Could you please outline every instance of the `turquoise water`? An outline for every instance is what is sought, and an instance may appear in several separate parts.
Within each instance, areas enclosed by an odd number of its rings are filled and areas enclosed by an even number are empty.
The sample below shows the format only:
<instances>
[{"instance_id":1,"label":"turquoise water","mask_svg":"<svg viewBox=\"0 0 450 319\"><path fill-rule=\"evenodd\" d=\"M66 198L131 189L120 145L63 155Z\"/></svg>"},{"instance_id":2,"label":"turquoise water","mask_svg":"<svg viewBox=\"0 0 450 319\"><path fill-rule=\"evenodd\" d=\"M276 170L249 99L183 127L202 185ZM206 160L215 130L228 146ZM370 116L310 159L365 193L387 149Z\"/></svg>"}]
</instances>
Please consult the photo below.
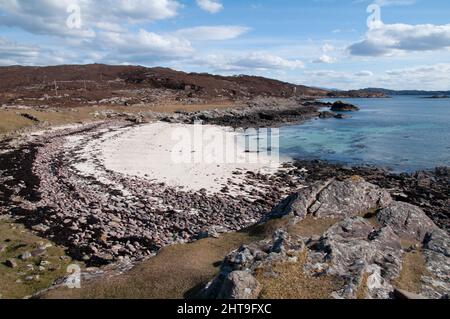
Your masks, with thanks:
<instances>
[{"instance_id":1,"label":"turquoise water","mask_svg":"<svg viewBox=\"0 0 450 319\"><path fill-rule=\"evenodd\" d=\"M361 111L349 113L351 119L315 119L301 125L283 127L280 131L280 154L301 159L319 159L351 165L374 165L391 169L396 172L410 172L423 169L432 169L438 166L450 166L450 99L426 99L415 96L396 96L388 99L339 99L361 107ZM338 99L329 99L324 102L333 102Z\"/></svg>"}]
</instances>

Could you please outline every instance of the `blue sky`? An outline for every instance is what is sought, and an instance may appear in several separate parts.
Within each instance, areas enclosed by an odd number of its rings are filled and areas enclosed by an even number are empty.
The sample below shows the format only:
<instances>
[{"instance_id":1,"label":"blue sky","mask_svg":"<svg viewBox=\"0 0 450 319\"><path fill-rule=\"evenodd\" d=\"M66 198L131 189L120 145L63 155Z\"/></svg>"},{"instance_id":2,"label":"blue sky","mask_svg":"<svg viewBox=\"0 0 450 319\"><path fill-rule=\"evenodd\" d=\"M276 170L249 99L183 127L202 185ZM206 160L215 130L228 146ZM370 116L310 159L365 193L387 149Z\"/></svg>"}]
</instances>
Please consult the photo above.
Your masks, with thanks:
<instances>
[{"instance_id":1,"label":"blue sky","mask_svg":"<svg viewBox=\"0 0 450 319\"><path fill-rule=\"evenodd\" d=\"M255 74L306 85L344 89L367 87L383 87L397 89L450 89L450 1L444 0L224 0L0 0L0 65L41 65L99 63L120 64L138 64L148 66L165 66L185 71L206 72L221 74Z\"/></svg>"}]
</instances>

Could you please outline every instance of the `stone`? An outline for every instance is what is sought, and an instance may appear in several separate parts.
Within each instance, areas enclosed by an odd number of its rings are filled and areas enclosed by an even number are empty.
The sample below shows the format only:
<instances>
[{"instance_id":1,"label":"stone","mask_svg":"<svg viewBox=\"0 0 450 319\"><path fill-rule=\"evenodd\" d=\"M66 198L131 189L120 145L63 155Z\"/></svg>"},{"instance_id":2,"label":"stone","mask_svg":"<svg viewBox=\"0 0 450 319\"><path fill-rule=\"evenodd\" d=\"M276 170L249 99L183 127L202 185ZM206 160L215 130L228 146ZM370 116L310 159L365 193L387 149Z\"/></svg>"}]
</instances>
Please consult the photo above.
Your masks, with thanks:
<instances>
[{"instance_id":1,"label":"stone","mask_svg":"<svg viewBox=\"0 0 450 319\"><path fill-rule=\"evenodd\" d=\"M39 232L40 232L44 233L50 229L51 228L47 226L42 224L37 225L33 226L32 225L32 230Z\"/></svg>"},{"instance_id":2,"label":"stone","mask_svg":"<svg viewBox=\"0 0 450 319\"><path fill-rule=\"evenodd\" d=\"M336 112L343 112L354 111L358 111L359 109L359 108L351 104L340 101L336 101L331 107L331 111Z\"/></svg>"},{"instance_id":3,"label":"stone","mask_svg":"<svg viewBox=\"0 0 450 319\"><path fill-rule=\"evenodd\" d=\"M261 286L257 280L249 272L245 271L234 271L229 274L226 278L217 296L217 299L234 299L238 300L245 299L257 299L261 291Z\"/></svg>"},{"instance_id":4,"label":"stone","mask_svg":"<svg viewBox=\"0 0 450 319\"><path fill-rule=\"evenodd\" d=\"M7 245L0 244L0 253L4 253L8 247Z\"/></svg>"},{"instance_id":5,"label":"stone","mask_svg":"<svg viewBox=\"0 0 450 319\"><path fill-rule=\"evenodd\" d=\"M377 216L377 219L380 224L384 226L390 226L395 233L401 237L419 241L422 242L427 234L439 229L427 215L419 208L410 204L402 202L392 202L390 205L380 211Z\"/></svg>"},{"instance_id":6,"label":"stone","mask_svg":"<svg viewBox=\"0 0 450 319\"><path fill-rule=\"evenodd\" d=\"M299 217L300 220L310 214L317 218L344 218L359 215L363 215L380 208L384 208L391 203L392 199L388 192L359 178L351 178L344 181L338 181L332 180L325 183L317 183L311 186L301 190L282 201L270 214L270 218L276 218L288 215Z\"/></svg>"},{"instance_id":7,"label":"stone","mask_svg":"<svg viewBox=\"0 0 450 319\"><path fill-rule=\"evenodd\" d=\"M27 251L28 252L23 252L25 253L21 254L19 258L22 260L24 260L24 261L29 259L33 257L31 253Z\"/></svg>"},{"instance_id":8,"label":"stone","mask_svg":"<svg viewBox=\"0 0 450 319\"><path fill-rule=\"evenodd\" d=\"M4 264L8 267L13 268L17 268L17 266L18 266L16 261L13 259L10 259L6 260Z\"/></svg>"}]
</instances>

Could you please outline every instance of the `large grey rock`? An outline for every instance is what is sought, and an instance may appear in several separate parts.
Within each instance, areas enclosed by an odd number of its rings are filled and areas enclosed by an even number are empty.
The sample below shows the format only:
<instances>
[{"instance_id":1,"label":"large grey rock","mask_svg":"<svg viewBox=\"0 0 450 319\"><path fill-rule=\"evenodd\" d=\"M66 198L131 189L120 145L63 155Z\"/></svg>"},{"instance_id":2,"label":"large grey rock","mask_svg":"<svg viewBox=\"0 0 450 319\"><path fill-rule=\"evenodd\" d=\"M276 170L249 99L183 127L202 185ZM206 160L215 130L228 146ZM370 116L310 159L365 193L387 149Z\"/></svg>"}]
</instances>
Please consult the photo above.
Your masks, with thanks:
<instances>
[{"instance_id":1,"label":"large grey rock","mask_svg":"<svg viewBox=\"0 0 450 319\"><path fill-rule=\"evenodd\" d=\"M422 285L421 294L430 298L448 298L450 294L450 258L449 254L450 240L450 236L445 231L438 229L427 235L424 241L423 250L423 254L425 257L428 274L422 277Z\"/></svg>"},{"instance_id":2,"label":"large grey rock","mask_svg":"<svg viewBox=\"0 0 450 319\"><path fill-rule=\"evenodd\" d=\"M273 235L272 238L252 243L248 245L244 245L226 256L222 264L220 274L207 284L198 295L199 298L216 299L246 299L257 298L260 292L261 287L252 274L259 267L266 264L272 264L289 260L288 252L300 252L304 250L305 246L304 242L306 239L296 236L291 236L283 230L276 230ZM242 280L242 285L237 282Z\"/></svg>"},{"instance_id":3,"label":"large grey rock","mask_svg":"<svg viewBox=\"0 0 450 319\"><path fill-rule=\"evenodd\" d=\"M367 213L386 206L393 200L387 191L365 181L359 178L343 181L335 181L321 191L318 195L314 204L309 207L309 212L318 218L333 217L349 217Z\"/></svg>"},{"instance_id":4,"label":"large grey rock","mask_svg":"<svg viewBox=\"0 0 450 319\"><path fill-rule=\"evenodd\" d=\"M261 291L261 286L257 280L249 272L245 271L234 271L229 274L226 278L218 294L217 299L257 299Z\"/></svg>"},{"instance_id":5,"label":"large grey rock","mask_svg":"<svg viewBox=\"0 0 450 319\"><path fill-rule=\"evenodd\" d=\"M326 232L310 254L310 260L305 268L309 270L320 269L326 274L343 278L344 286L333 294L334 298L354 299L363 285L367 285L367 298L389 298L393 290L390 281L398 276L401 270L401 261L402 253L400 245L400 238L389 228L375 230L372 224L367 220L360 217L352 217L334 225Z\"/></svg>"},{"instance_id":6,"label":"large grey rock","mask_svg":"<svg viewBox=\"0 0 450 319\"><path fill-rule=\"evenodd\" d=\"M276 218L288 215L295 216L301 219L305 218L309 213L318 218L344 218L364 214L385 207L391 203L392 199L388 192L359 178L355 178L342 181L331 180L325 183L320 183L301 190L285 199L271 213L269 218Z\"/></svg>"},{"instance_id":7,"label":"large grey rock","mask_svg":"<svg viewBox=\"0 0 450 319\"><path fill-rule=\"evenodd\" d=\"M424 239L426 234L438 229L438 228L428 216L419 208L410 204L402 202L392 202L389 206L383 209L378 213L377 218L381 225L386 226L390 226L396 234L402 237L422 242Z\"/></svg>"},{"instance_id":8,"label":"large grey rock","mask_svg":"<svg viewBox=\"0 0 450 319\"><path fill-rule=\"evenodd\" d=\"M308 213L308 210L314 203L318 194L332 182L330 181L326 183L317 183L307 188L301 190L285 199L277 205L271 213L269 218L278 218L284 216L295 216L301 219L305 218Z\"/></svg>"}]
</instances>

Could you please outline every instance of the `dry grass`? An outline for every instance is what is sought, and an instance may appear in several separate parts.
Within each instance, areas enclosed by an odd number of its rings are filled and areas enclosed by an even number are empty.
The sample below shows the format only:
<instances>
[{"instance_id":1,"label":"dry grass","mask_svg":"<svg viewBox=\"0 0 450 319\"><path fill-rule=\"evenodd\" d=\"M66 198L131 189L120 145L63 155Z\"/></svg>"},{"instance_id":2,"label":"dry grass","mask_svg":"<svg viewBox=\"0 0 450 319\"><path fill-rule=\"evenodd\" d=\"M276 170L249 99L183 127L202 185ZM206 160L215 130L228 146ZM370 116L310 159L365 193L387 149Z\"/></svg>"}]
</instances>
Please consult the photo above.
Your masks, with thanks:
<instances>
[{"instance_id":1,"label":"dry grass","mask_svg":"<svg viewBox=\"0 0 450 319\"><path fill-rule=\"evenodd\" d=\"M19 298L24 298L50 286L55 280L61 277L66 273L67 265L71 263L70 259L62 260L60 257L65 255L62 247L53 246L47 249L47 254L42 256L35 257L25 261L18 259L19 256L26 251L31 252L37 248L40 242L46 244L49 242L32 234L21 225L11 223L10 221L0 220L0 245L7 245L6 250L0 254L0 298L10 299ZM13 258L15 259L17 263L17 268L9 268L3 263L7 260ZM38 267L42 260L49 261L51 265L45 266L45 270L39 272ZM39 275L39 280L27 281L25 277ZM34 269L31 271L28 265L32 265Z\"/></svg>"},{"instance_id":2,"label":"dry grass","mask_svg":"<svg viewBox=\"0 0 450 319\"><path fill-rule=\"evenodd\" d=\"M396 281L395 284L397 288L411 292L416 294L420 294L421 284L421 277L429 275L428 271L426 268L426 262L425 258L421 252L415 250L404 254L402 270L399 277Z\"/></svg>"},{"instance_id":3,"label":"dry grass","mask_svg":"<svg viewBox=\"0 0 450 319\"><path fill-rule=\"evenodd\" d=\"M263 287L260 297L262 299L330 299L332 292L337 290L344 284L339 278L325 275L314 277L305 274L304 270L304 266L306 262L307 254L306 249L298 258L298 262L284 262L276 264L269 269L265 268L257 270L256 278Z\"/></svg>"},{"instance_id":4,"label":"dry grass","mask_svg":"<svg viewBox=\"0 0 450 319\"><path fill-rule=\"evenodd\" d=\"M113 299L119 298L134 299L178 299L191 297L205 284L218 274L221 263L226 255L243 244L247 244L262 238L257 232L246 231L235 233L226 234L218 239L209 238L189 244L176 245L162 249L158 255L140 264L125 274L115 277L108 281L98 280L82 284L82 289L71 290L63 288L48 292L43 298L51 299L55 298L82 299L86 298Z\"/></svg>"},{"instance_id":5,"label":"dry grass","mask_svg":"<svg viewBox=\"0 0 450 319\"><path fill-rule=\"evenodd\" d=\"M73 108L42 110L0 110L0 136L19 130L36 127L36 123L23 117L19 114L26 113L32 115L41 122L45 122L50 126L73 124L82 122L83 123L101 119L95 117L95 112L108 111L129 113L134 114L146 112L150 111L166 113L173 113L179 111L191 112L214 109L224 109L236 106L232 102L226 101L221 102L216 102L208 104L195 104L191 105L175 104L171 104L155 106L109 106L107 105L94 107L92 106L84 106Z\"/></svg>"},{"instance_id":6,"label":"dry grass","mask_svg":"<svg viewBox=\"0 0 450 319\"><path fill-rule=\"evenodd\" d=\"M294 225L289 226L288 230L290 234L297 235L304 237L320 236L332 226L341 220L340 219L330 218L317 219L311 216L307 216L304 220Z\"/></svg>"},{"instance_id":7,"label":"dry grass","mask_svg":"<svg viewBox=\"0 0 450 319\"><path fill-rule=\"evenodd\" d=\"M368 290L368 281L369 275L368 273L364 273L362 278L361 283L356 293L356 298L359 299L366 299L368 295L369 291Z\"/></svg>"}]
</instances>

